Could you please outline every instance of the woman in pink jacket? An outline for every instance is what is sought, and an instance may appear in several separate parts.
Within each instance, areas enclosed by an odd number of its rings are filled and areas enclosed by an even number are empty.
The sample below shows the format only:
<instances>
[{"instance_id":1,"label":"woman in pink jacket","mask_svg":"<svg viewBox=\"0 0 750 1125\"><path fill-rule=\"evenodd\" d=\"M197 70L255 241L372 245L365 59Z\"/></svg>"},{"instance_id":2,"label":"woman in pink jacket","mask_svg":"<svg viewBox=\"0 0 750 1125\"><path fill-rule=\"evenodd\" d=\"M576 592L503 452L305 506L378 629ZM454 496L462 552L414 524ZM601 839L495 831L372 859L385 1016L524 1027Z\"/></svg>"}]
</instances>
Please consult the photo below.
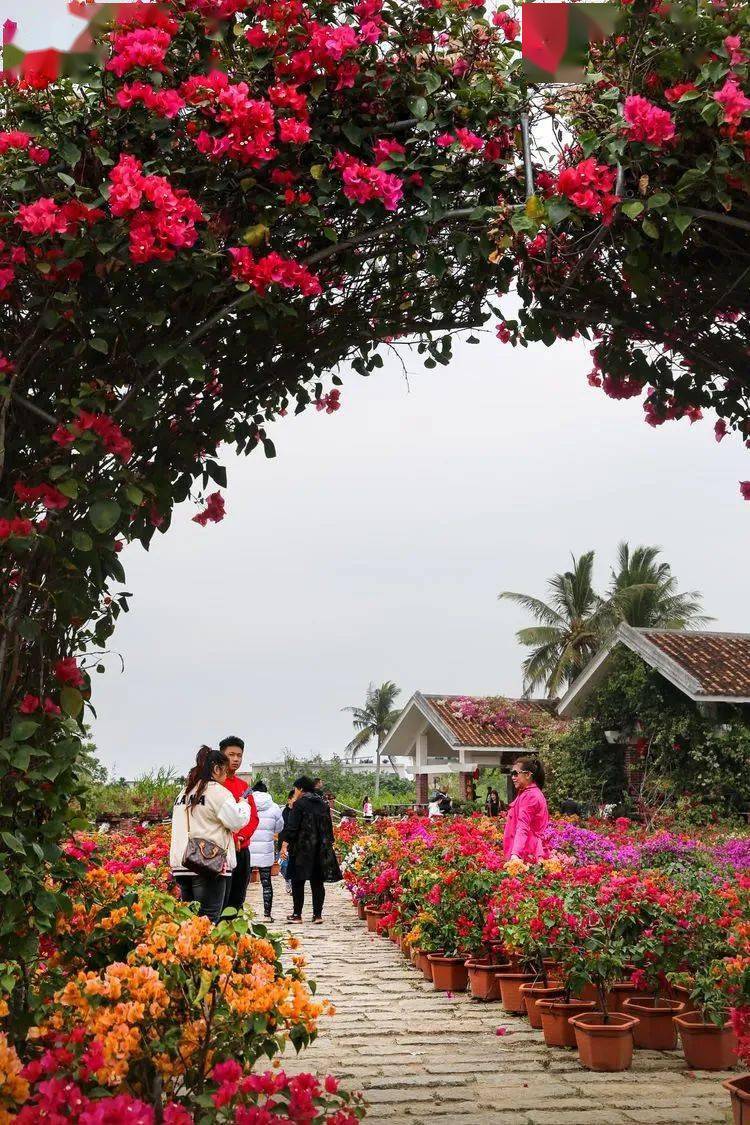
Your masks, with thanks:
<instances>
[{"instance_id":1,"label":"woman in pink jacket","mask_svg":"<svg viewBox=\"0 0 750 1125\"><path fill-rule=\"evenodd\" d=\"M542 791L544 783L544 770L540 761L532 757L521 757L515 762L510 774L517 795L509 807L504 833L503 847L505 860L518 858L526 862L535 862L544 856L542 834L549 822L547 803Z\"/></svg>"}]
</instances>

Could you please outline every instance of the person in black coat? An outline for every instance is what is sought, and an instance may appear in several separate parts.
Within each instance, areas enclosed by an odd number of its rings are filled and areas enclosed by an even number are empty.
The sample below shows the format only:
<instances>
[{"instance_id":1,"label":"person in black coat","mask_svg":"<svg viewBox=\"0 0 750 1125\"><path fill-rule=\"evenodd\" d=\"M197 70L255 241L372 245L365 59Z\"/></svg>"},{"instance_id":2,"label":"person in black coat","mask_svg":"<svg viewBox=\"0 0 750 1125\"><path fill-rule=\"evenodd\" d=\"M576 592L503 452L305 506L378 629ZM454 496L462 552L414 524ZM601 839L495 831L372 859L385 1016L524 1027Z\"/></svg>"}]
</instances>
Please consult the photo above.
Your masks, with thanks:
<instances>
[{"instance_id":1,"label":"person in black coat","mask_svg":"<svg viewBox=\"0 0 750 1125\"><path fill-rule=\"evenodd\" d=\"M333 845L333 827L329 805L321 794L316 791L313 780L303 775L294 782L295 798L283 832L284 846L288 851L287 877L292 881L293 912L287 920L294 923L301 923L306 881L310 881L312 897L313 921L317 924L322 923L322 913L325 897L325 882L340 882L342 876Z\"/></svg>"}]
</instances>

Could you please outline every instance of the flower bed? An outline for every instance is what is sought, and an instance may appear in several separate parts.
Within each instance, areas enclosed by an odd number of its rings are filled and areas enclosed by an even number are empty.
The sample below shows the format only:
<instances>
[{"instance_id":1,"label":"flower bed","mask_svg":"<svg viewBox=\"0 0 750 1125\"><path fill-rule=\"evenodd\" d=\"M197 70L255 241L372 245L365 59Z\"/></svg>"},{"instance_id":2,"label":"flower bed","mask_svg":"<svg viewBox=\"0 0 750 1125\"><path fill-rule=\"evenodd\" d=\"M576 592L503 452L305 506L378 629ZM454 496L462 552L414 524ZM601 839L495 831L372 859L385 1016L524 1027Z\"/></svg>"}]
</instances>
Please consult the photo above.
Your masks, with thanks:
<instances>
[{"instance_id":1,"label":"flower bed","mask_svg":"<svg viewBox=\"0 0 750 1125\"><path fill-rule=\"evenodd\" d=\"M617 1026L638 1045L671 1049L677 1044L676 1014L692 1012L688 1026L679 1028L688 1052L695 1049L696 1030L722 1042L712 1057L724 1061L739 1056L750 1062L750 838L707 831L691 837L664 831L653 833L624 821L587 827L568 821L553 822L547 834L547 858L534 866L502 859L502 820L478 816L430 821L417 817L365 827L347 826L343 833L345 881L356 904L382 911L375 928L400 940L404 949L468 961L469 974L491 964L498 973L502 1000L508 1011L522 1011L530 1003L535 1024L547 1030L543 1013L577 1015L576 1036L593 1024L605 1024L607 1037L614 1038ZM547 1042L571 1045L570 1035L557 1025ZM497 992L471 986L473 995L483 999L497 999ZM596 1010L582 1012L580 1000Z\"/></svg>"},{"instance_id":2,"label":"flower bed","mask_svg":"<svg viewBox=\"0 0 750 1125\"><path fill-rule=\"evenodd\" d=\"M278 1119L353 1125L363 1114L360 1098L340 1092L335 1077L287 1076L280 1068L260 1073L255 1065L263 1058L272 1059L290 1042L298 1051L315 1038L319 1019L334 1012L328 1001L316 999L305 976L302 957L293 956L290 968L281 964L282 940L244 915L228 916L216 927L171 893L167 862L170 830L159 827L103 836L77 835L65 848L72 869L63 888L68 901L34 963L0 965L0 1121L74 1120L86 1125L113 1125L126 1119L144 1125L163 1119L166 1125L189 1125L193 1122L247 1124ZM29 977L23 1009L19 1011L17 980L22 971ZM13 999L12 1011L2 992Z\"/></svg>"}]
</instances>

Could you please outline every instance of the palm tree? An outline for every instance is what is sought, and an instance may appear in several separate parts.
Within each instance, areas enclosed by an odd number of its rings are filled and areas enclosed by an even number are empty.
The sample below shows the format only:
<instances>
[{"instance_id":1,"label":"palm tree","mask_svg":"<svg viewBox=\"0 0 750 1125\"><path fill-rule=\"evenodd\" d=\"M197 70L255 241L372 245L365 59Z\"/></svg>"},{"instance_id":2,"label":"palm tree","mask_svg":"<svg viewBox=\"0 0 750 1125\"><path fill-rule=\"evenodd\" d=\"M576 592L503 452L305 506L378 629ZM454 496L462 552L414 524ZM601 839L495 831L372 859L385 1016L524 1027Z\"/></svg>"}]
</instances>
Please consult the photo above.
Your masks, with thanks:
<instances>
[{"instance_id":1,"label":"palm tree","mask_svg":"<svg viewBox=\"0 0 750 1125\"><path fill-rule=\"evenodd\" d=\"M612 571L607 597L600 597L593 588L593 550L573 560L572 570L553 576L549 584L551 597L549 603L521 593L503 592L498 597L513 600L531 613L539 624L517 631L518 641L533 650L523 663L525 695L543 684L550 699L558 694L561 687L569 685L622 622L635 627L679 629L704 625L713 619L702 614L702 595L697 591L680 592L669 563L658 561L660 547L638 546L632 550L626 541L618 546L617 565Z\"/></svg>"},{"instance_id":2,"label":"palm tree","mask_svg":"<svg viewBox=\"0 0 750 1125\"><path fill-rule=\"evenodd\" d=\"M638 546L631 550L629 544L623 541L618 545L617 566L611 570L606 613L612 620L612 628L622 621L634 627L680 629L709 623L712 619L702 613L702 594L698 591L678 592L677 581L668 563L657 561L661 548L653 546Z\"/></svg>"},{"instance_id":3,"label":"palm tree","mask_svg":"<svg viewBox=\"0 0 750 1125\"><path fill-rule=\"evenodd\" d=\"M381 763L381 745L401 712L392 705L401 690L392 681L387 681L377 687L371 683L368 688L364 707L347 707L343 709L353 714L353 725L357 733L347 746L347 750L353 753L367 745L373 737L377 739L376 756L375 797L379 796Z\"/></svg>"},{"instance_id":4,"label":"palm tree","mask_svg":"<svg viewBox=\"0 0 750 1125\"><path fill-rule=\"evenodd\" d=\"M577 559L572 555L572 568L561 574L555 574L549 582L550 597L548 602L521 593L505 591L498 595L500 599L512 600L530 612L539 624L518 631L516 635L521 644L533 650L523 662L525 695L544 684L549 698L556 696L562 686L571 683L597 650L600 644L602 603L593 586L593 571L594 551L588 551Z\"/></svg>"}]
</instances>

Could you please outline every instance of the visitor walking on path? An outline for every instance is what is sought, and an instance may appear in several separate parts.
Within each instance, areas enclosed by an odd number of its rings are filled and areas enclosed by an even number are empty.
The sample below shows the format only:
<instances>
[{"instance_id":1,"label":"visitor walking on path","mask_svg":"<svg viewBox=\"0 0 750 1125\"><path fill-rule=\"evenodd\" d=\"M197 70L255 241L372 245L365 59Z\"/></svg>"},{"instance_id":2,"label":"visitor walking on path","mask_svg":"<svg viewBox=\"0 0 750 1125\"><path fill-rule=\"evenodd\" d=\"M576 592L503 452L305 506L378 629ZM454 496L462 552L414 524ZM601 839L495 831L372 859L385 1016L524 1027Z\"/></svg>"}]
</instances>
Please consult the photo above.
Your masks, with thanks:
<instances>
[{"instance_id":1,"label":"visitor walking on path","mask_svg":"<svg viewBox=\"0 0 750 1125\"><path fill-rule=\"evenodd\" d=\"M249 842L258 826L258 816L253 796L248 793L247 798L251 811L250 820L234 837L237 862L232 875L232 880L226 905L241 911L245 902L251 871L251 866L248 847ZM237 775L242 764L245 745L243 740L236 736L229 736L221 740L218 748L225 753L228 761L227 776L223 784L238 800L247 790L247 784Z\"/></svg>"},{"instance_id":2,"label":"visitor walking on path","mask_svg":"<svg viewBox=\"0 0 750 1125\"><path fill-rule=\"evenodd\" d=\"M364 822L372 822L374 816L372 803L368 794L363 799L362 811Z\"/></svg>"},{"instance_id":3,"label":"visitor walking on path","mask_svg":"<svg viewBox=\"0 0 750 1125\"><path fill-rule=\"evenodd\" d=\"M514 764L510 774L517 795L510 804L504 832L503 847L505 860L518 859L533 863L544 855L542 835L549 822L547 803L542 791L545 777L542 763L535 757L520 757Z\"/></svg>"},{"instance_id":4,"label":"visitor walking on path","mask_svg":"<svg viewBox=\"0 0 750 1125\"><path fill-rule=\"evenodd\" d=\"M232 873L236 865L236 854L233 834L249 823L251 811L246 791L238 801L224 786L228 768L227 756L223 752L203 745L198 752L195 766L191 769L185 786L178 796L173 808L170 853L170 868L184 902L197 901L200 905L199 913L217 923L227 903Z\"/></svg>"},{"instance_id":5,"label":"visitor walking on path","mask_svg":"<svg viewBox=\"0 0 750 1125\"><path fill-rule=\"evenodd\" d=\"M278 843L280 850L280 871L285 883L285 889L287 893L291 895L292 891L291 881L288 872L289 863L288 852L283 846L286 838L285 833L292 807L294 803L295 795L295 791L293 787L288 793L285 805L282 810L283 828L278 838Z\"/></svg>"},{"instance_id":6,"label":"visitor walking on path","mask_svg":"<svg viewBox=\"0 0 750 1125\"><path fill-rule=\"evenodd\" d=\"M313 917L314 923L321 923L325 894L325 882L340 882L342 876L333 845L333 828L330 809L322 795L315 790L315 782L304 775L294 782L295 798L283 833L285 854L288 849L289 862L287 874L292 883L293 911L287 921L301 923L305 891L305 882L309 881L311 886Z\"/></svg>"},{"instance_id":7,"label":"visitor walking on path","mask_svg":"<svg viewBox=\"0 0 750 1125\"><path fill-rule=\"evenodd\" d=\"M258 868L262 891L265 922L272 922L273 889L271 873L275 858L275 836L283 832L284 824L281 808L274 802L263 781L257 781L252 788L258 815L258 826L253 835L249 845L250 869Z\"/></svg>"}]
</instances>

